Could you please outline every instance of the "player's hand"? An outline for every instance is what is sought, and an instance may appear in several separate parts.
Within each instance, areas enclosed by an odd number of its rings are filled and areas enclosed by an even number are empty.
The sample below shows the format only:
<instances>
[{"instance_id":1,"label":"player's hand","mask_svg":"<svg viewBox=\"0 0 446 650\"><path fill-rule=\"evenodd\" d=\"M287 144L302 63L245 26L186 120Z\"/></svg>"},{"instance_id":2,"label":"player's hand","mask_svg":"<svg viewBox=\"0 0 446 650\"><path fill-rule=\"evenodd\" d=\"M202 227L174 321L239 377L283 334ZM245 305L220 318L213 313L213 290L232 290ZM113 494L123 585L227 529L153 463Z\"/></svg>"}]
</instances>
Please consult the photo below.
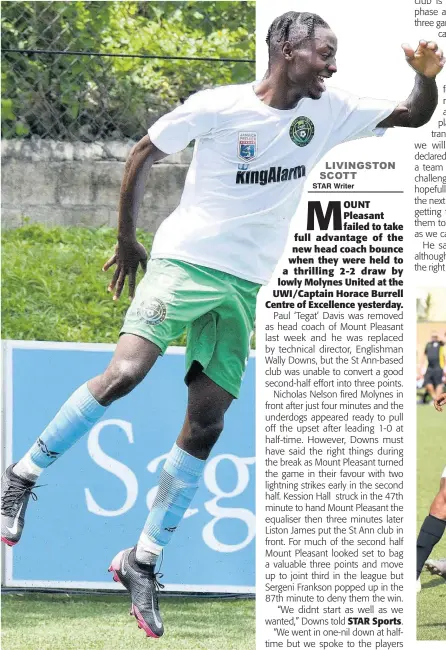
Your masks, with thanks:
<instances>
[{"instance_id":1,"label":"player's hand","mask_svg":"<svg viewBox=\"0 0 446 650\"><path fill-rule=\"evenodd\" d=\"M442 51L435 42L431 41L420 40L418 48L414 51L408 43L401 44L405 53L406 59L410 66L418 73L428 78L435 78L445 65L445 59Z\"/></svg>"},{"instance_id":2,"label":"player's hand","mask_svg":"<svg viewBox=\"0 0 446 650\"><path fill-rule=\"evenodd\" d=\"M114 293L113 300L118 300L124 287L126 277L128 276L129 295L130 301L134 296L136 281L136 276L139 264L145 273L147 266L147 253L144 247L136 240L126 241L119 241L116 246L114 255L104 264L102 270L106 271L115 264L116 266L115 271L107 290Z\"/></svg>"},{"instance_id":3,"label":"player's hand","mask_svg":"<svg viewBox=\"0 0 446 650\"><path fill-rule=\"evenodd\" d=\"M434 401L434 405L436 410L440 412L442 412L443 408L441 407L446 406L446 393L442 393L437 400Z\"/></svg>"}]
</instances>

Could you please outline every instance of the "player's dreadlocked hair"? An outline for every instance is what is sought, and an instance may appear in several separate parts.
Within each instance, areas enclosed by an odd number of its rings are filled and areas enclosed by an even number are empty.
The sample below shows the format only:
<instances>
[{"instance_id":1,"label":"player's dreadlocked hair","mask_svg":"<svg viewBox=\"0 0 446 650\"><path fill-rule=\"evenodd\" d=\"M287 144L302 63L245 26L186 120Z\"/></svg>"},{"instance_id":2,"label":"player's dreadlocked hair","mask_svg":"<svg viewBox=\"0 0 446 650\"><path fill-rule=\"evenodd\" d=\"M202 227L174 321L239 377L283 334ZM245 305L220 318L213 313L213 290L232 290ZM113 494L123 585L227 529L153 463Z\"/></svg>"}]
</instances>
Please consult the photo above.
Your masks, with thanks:
<instances>
[{"instance_id":1,"label":"player's dreadlocked hair","mask_svg":"<svg viewBox=\"0 0 446 650\"><path fill-rule=\"evenodd\" d=\"M296 12L290 11L276 18L271 25L267 34L266 40L269 50L270 56L278 51L280 45L287 41L296 45L312 37L317 26L326 27L330 27L322 18L316 14L304 12Z\"/></svg>"}]
</instances>

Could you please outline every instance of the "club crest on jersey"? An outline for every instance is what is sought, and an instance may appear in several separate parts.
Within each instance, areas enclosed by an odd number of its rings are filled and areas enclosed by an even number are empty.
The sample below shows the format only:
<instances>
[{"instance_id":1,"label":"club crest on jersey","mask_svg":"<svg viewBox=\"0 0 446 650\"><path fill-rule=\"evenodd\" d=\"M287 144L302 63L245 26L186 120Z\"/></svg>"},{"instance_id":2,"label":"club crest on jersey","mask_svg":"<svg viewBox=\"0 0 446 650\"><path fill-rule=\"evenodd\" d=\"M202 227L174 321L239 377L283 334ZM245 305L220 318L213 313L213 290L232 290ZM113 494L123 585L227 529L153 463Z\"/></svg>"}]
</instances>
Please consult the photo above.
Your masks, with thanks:
<instances>
[{"instance_id":1,"label":"club crest on jersey","mask_svg":"<svg viewBox=\"0 0 446 650\"><path fill-rule=\"evenodd\" d=\"M315 131L313 122L308 118L304 116L300 116L292 122L289 132L290 137L294 144L300 147L303 147L309 144L313 137Z\"/></svg>"},{"instance_id":2,"label":"club crest on jersey","mask_svg":"<svg viewBox=\"0 0 446 650\"><path fill-rule=\"evenodd\" d=\"M257 132L238 132L238 157L244 161L247 162L251 161L255 159L257 155Z\"/></svg>"}]
</instances>

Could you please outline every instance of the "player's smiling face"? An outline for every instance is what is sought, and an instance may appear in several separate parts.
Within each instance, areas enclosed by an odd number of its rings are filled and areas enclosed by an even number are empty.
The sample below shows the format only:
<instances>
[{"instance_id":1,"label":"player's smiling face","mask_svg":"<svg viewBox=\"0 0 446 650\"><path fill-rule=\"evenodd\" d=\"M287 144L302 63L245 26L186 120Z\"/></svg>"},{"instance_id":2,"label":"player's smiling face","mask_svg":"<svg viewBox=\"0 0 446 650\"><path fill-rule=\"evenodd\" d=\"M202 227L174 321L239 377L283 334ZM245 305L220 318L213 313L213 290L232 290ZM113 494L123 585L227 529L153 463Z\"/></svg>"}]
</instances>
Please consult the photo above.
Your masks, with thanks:
<instances>
[{"instance_id":1,"label":"player's smiling face","mask_svg":"<svg viewBox=\"0 0 446 650\"><path fill-rule=\"evenodd\" d=\"M288 63L288 73L289 85L300 89L302 96L314 99L319 99L325 90L325 80L333 75L337 71L336 64L337 39L331 29L324 27L316 27L314 36L306 40L300 45L286 52L284 47L283 53Z\"/></svg>"}]
</instances>

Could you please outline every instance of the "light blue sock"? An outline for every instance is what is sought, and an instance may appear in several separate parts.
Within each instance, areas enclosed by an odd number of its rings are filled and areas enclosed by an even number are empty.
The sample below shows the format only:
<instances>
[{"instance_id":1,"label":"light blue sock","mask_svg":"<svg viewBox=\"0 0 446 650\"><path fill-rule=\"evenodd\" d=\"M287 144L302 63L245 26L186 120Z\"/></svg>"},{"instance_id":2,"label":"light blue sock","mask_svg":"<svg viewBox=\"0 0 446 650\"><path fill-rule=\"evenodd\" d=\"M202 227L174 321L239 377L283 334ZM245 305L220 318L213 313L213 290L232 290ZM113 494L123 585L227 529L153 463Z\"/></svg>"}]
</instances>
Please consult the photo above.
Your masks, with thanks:
<instances>
[{"instance_id":1,"label":"light blue sock","mask_svg":"<svg viewBox=\"0 0 446 650\"><path fill-rule=\"evenodd\" d=\"M35 478L81 438L86 433L90 430L106 411L107 407L100 405L92 395L85 383L74 392L61 408L57 414L27 453L14 467L14 473L25 478Z\"/></svg>"},{"instance_id":2,"label":"light blue sock","mask_svg":"<svg viewBox=\"0 0 446 650\"><path fill-rule=\"evenodd\" d=\"M143 530L139 539L136 552L136 559L143 563L154 563L161 550L167 545L189 506L198 488L199 482L205 466L205 461L197 458L184 451L175 444L172 449L162 469L158 486L158 491Z\"/></svg>"}]
</instances>

